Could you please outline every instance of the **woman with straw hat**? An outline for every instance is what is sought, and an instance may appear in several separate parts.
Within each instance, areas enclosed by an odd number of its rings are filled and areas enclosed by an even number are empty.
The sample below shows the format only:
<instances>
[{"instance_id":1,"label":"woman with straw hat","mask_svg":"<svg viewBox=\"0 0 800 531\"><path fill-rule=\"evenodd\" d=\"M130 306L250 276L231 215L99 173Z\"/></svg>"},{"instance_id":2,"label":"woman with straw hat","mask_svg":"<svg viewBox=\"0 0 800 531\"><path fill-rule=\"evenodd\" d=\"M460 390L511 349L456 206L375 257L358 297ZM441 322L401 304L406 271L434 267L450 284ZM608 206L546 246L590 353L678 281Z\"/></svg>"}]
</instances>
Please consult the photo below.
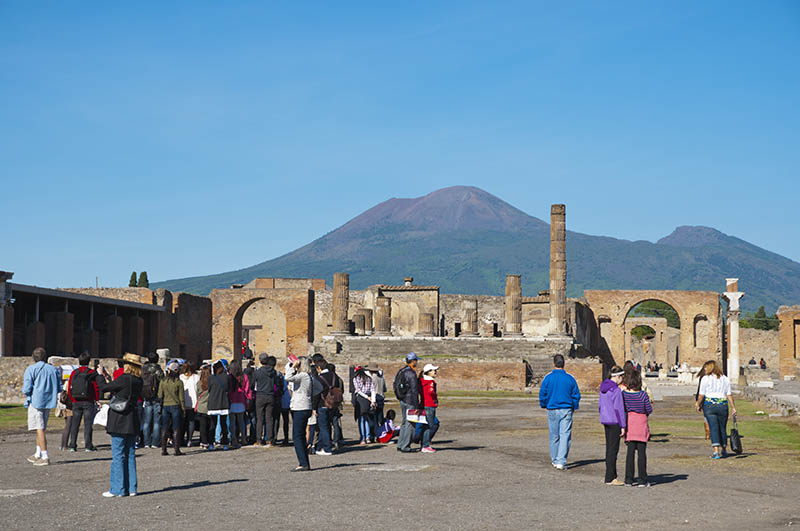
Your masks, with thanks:
<instances>
[{"instance_id":1,"label":"woman with straw hat","mask_svg":"<svg viewBox=\"0 0 800 531\"><path fill-rule=\"evenodd\" d=\"M141 395L143 383L141 377L142 360L138 355L127 353L122 358L124 365L124 373L115 380L105 383L99 383L101 393L112 392L114 407L109 407L106 429L111 438L112 458L110 472L110 489L102 494L106 497L135 496L137 492L137 479L135 457L135 443L141 426L137 404Z\"/></svg>"}]
</instances>

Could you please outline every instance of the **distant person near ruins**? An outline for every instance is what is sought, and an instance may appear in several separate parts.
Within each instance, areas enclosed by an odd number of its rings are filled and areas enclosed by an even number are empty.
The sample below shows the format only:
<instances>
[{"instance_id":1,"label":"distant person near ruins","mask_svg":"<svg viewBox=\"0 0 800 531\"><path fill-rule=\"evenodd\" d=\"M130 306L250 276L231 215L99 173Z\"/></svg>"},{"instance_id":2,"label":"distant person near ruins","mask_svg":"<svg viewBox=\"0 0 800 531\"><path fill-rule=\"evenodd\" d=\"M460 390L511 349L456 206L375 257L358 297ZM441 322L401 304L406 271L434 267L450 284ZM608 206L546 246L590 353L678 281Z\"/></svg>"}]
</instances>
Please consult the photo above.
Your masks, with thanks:
<instances>
[{"instance_id":1,"label":"distant person near ruins","mask_svg":"<svg viewBox=\"0 0 800 531\"><path fill-rule=\"evenodd\" d=\"M93 424L99 398L98 381L98 372L88 367L92 356L85 350L79 357L79 366L77 370L72 371L68 385L68 395L73 405L73 417L69 445L70 452L75 452L77 448L77 439L81 418L84 422L84 441L85 451L90 452L96 451L92 441Z\"/></svg>"},{"instance_id":2,"label":"distant person near ruins","mask_svg":"<svg viewBox=\"0 0 800 531\"><path fill-rule=\"evenodd\" d=\"M34 363L25 369L23 381L23 392L26 398L24 406L28 408L28 431L36 431L36 452L26 459L35 466L45 466L50 464L47 448L46 431L50 410L57 406L60 383L59 370L54 366L46 363L46 352L44 348L37 348L33 350L32 356Z\"/></svg>"},{"instance_id":3,"label":"distant person near ruins","mask_svg":"<svg viewBox=\"0 0 800 531\"><path fill-rule=\"evenodd\" d=\"M110 489L102 494L105 497L137 496L138 484L135 459L135 447L140 428L139 410L137 404L140 398L143 384L141 378L142 362L140 356L133 354L125 354L122 358L124 362L123 374L113 381L100 384L100 391L104 393L109 392L113 394L112 407L109 408L106 429L111 438ZM115 401L120 409L113 407Z\"/></svg>"},{"instance_id":4,"label":"distant person near ruins","mask_svg":"<svg viewBox=\"0 0 800 531\"><path fill-rule=\"evenodd\" d=\"M395 394L400 403L402 415L402 422L399 434L397 450L406 453L415 451L410 447L415 429L415 427L408 420L407 414L410 409L419 409L419 405L420 383L415 371L419 359L415 353L412 352L406 355L406 366L401 369L396 375L393 386Z\"/></svg>"},{"instance_id":5,"label":"distant person near ruins","mask_svg":"<svg viewBox=\"0 0 800 531\"><path fill-rule=\"evenodd\" d=\"M605 462L606 466L605 473L605 485L620 486L624 483L617 478L617 460L621 437L625 435L627 417L625 411L620 385L625 371L615 364L610 371L609 379L602 382L599 393L599 406L600 422L604 425L605 439Z\"/></svg>"},{"instance_id":6,"label":"distant person near ruins","mask_svg":"<svg viewBox=\"0 0 800 531\"><path fill-rule=\"evenodd\" d=\"M766 370L767 366L765 361L764 358L761 358L759 363L760 367L762 370Z\"/></svg>"},{"instance_id":7,"label":"distant person near ruins","mask_svg":"<svg viewBox=\"0 0 800 531\"><path fill-rule=\"evenodd\" d=\"M548 419L550 442L551 463L556 469L563 470L567 468L566 464L571 442L572 423L574 411L578 409L581 396L575 378L564 370L565 363L564 356L557 353L553 358L554 369L542 381L539 394L540 407L548 410Z\"/></svg>"}]
</instances>

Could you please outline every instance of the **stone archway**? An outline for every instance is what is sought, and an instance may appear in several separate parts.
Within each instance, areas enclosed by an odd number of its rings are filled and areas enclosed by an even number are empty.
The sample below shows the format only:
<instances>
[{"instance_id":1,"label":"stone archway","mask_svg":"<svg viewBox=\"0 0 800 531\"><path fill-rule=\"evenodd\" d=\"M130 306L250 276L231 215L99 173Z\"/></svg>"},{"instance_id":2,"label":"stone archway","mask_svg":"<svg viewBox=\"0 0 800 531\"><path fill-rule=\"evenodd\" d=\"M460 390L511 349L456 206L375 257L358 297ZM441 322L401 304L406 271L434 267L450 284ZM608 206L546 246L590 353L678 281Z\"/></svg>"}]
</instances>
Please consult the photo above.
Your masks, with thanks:
<instances>
[{"instance_id":1,"label":"stone archway","mask_svg":"<svg viewBox=\"0 0 800 531\"><path fill-rule=\"evenodd\" d=\"M278 358L286 357L286 315L278 303L263 298L259 298L249 303L242 314L239 325L243 331L246 327L249 331L249 345L255 355L261 352L265 352Z\"/></svg>"},{"instance_id":2,"label":"stone archway","mask_svg":"<svg viewBox=\"0 0 800 531\"><path fill-rule=\"evenodd\" d=\"M597 320L598 328L616 362L625 361L626 320L631 309L642 302L652 300L664 302L675 310L680 320L680 337L678 349L680 360L688 363L692 366L698 366L708 359L716 359L722 362L722 323L719 293L706 291L650 290L585 290L584 296ZM695 317L700 315L706 318L701 325L702 338L695 339Z\"/></svg>"}]
</instances>

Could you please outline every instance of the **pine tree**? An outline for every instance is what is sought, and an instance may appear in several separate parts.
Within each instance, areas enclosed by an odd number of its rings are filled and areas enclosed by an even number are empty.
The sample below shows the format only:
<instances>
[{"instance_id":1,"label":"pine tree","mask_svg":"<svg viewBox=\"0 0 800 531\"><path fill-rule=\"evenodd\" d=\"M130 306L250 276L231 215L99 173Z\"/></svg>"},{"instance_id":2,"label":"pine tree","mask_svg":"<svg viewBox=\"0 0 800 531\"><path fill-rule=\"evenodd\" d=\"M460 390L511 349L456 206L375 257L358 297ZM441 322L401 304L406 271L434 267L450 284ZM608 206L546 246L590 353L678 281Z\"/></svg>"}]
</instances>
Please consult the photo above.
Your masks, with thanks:
<instances>
[{"instance_id":1,"label":"pine tree","mask_svg":"<svg viewBox=\"0 0 800 531\"><path fill-rule=\"evenodd\" d=\"M148 276L146 271L144 271L139 274L138 283L138 287L150 288L149 287L149 283Z\"/></svg>"},{"instance_id":2,"label":"pine tree","mask_svg":"<svg viewBox=\"0 0 800 531\"><path fill-rule=\"evenodd\" d=\"M760 330L767 330L769 326L766 315L764 306L760 306L758 310L754 313L754 320L753 327Z\"/></svg>"},{"instance_id":3,"label":"pine tree","mask_svg":"<svg viewBox=\"0 0 800 531\"><path fill-rule=\"evenodd\" d=\"M137 285L137 274L134 270L131 274L129 282L129 287L136 287Z\"/></svg>"}]
</instances>

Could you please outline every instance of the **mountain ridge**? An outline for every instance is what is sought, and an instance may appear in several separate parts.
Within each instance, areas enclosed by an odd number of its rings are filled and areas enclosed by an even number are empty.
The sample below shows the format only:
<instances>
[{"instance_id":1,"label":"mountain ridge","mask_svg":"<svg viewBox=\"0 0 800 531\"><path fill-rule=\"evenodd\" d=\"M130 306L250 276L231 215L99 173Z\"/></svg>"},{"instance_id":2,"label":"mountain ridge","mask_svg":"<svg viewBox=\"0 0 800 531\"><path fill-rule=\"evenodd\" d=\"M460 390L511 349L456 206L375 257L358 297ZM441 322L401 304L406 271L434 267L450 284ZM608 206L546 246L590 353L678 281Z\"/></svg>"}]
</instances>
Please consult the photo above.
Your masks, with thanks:
<instances>
[{"instance_id":1,"label":"mountain ridge","mask_svg":"<svg viewBox=\"0 0 800 531\"><path fill-rule=\"evenodd\" d=\"M523 294L533 294L549 285L549 225L476 186L456 186L437 190L418 198L392 198L376 205L319 238L284 255L236 271L151 283L157 287L206 295L211 289L249 281L256 276L288 276L330 278L335 271L349 271L352 289L362 289L372 284L397 283L408 274L427 284L440 285L443 293L503 294L505 273L522 273ZM634 241L567 231L568 296L581 296L584 289L676 289L721 291L726 277L739 277L742 288L748 295L741 301L745 311L764 305L770 308L800 300L800 264L707 226L681 226L656 242Z\"/></svg>"}]
</instances>

